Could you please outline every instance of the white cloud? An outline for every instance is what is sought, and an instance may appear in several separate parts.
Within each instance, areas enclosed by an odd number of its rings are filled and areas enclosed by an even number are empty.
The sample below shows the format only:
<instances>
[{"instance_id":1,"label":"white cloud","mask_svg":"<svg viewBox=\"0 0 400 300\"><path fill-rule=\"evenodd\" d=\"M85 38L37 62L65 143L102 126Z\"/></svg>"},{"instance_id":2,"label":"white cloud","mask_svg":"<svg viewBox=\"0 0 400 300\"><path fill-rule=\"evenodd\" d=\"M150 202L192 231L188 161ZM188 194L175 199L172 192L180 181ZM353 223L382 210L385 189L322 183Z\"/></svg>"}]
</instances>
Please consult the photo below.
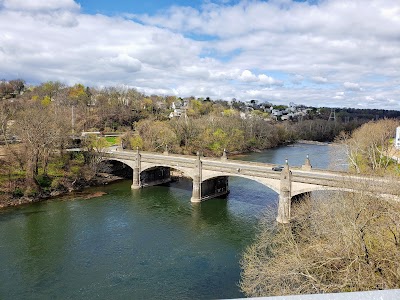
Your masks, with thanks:
<instances>
[{"instance_id":1,"label":"white cloud","mask_svg":"<svg viewBox=\"0 0 400 300\"><path fill-rule=\"evenodd\" d=\"M250 70L244 70L238 77L238 79L244 82L253 83L258 83L262 85L266 85L268 86L275 85L279 86L283 85L283 82L275 79L265 74L261 74L257 75L253 74Z\"/></svg>"},{"instance_id":2,"label":"white cloud","mask_svg":"<svg viewBox=\"0 0 400 300\"><path fill-rule=\"evenodd\" d=\"M273 78L264 74L260 74L259 76L258 74L258 78L261 83L264 83L270 85L283 85L283 82L276 80Z\"/></svg>"},{"instance_id":3,"label":"white cloud","mask_svg":"<svg viewBox=\"0 0 400 300\"><path fill-rule=\"evenodd\" d=\"M324 77L320 76L315 76L311 77L311 80L316 83L319 84L323 84L328 83L328 79Z\"/></svg>"},{"instance_id":4,"label":"white cloud","mask_svg":"<svg viewBox=\"0 0 400 300\"><path fill-rule=\"evenodd\" d=\"M240 80L247 82L255 82L259 81L259 78L250 71L245 69L239 77Z\"/></svg>"},{"instance_id":5,"label":"white cloud","mask_svg":"<svg viewBox=\"0 0 400 300\"><path fill-rule=\"evenodd\" d=\"M292 74L291 82L294 84L301 84L305 78L304 77L304 76L297 74L293 75Z\"/></svg>"},{"instance_id":6,"label":"white cloud","mask_svg":"<svg viewBox=\"0 0 400 300\"><path fill-rule=\"evenodd\" d=\"M118 56L114 57L108 59L110 63L110 65L115 67L120 68L130 73L140 71L141 67L141 63L139 60L132 57L126 54L119 54Z\"/></svg>"},{"instance_id":7,"label":"white cloud","mask_svg":"<svg viewBox=\"0 0 400 300\"><path fill-rule=\"evenodd\" d=\"M340 100L344 99L345 93L346 92L336 92L335 96L332 98Z\"/></svg>"},{"instance_id":8,"label":"white cloud","mask_svg":"<svg viewBox=\"0 0 400 300\"><path fill-rule=\"evenodd\" d=\"M358 83L348 82L346 82L342 85L344 86L346 90L353 91L362 91L362 89Z\"/></svg>"},{"instance_id":9,"label":"white cloud","mask_svg":"<svg viewBox=\"0 0 400 300\"><path fill-rule=\"evenodd\" d=\"M56 10L73 10L75 11L80 9L80 5L75 2L76 1L70 0L2 0L0 3L5 9L19 11L27 11L36 12Z\"/></svg>"},{"instance_id":10,"label":"white cloud","mask_svg":"<svg viewBox=\"0 0 400 300\"><path fill-rule=\"evenodd\" d=\"M375 99L371 96L367 96L366 95L365 100L370 101L375 101Z\"/></svg>"},{"instance_id":11,"label":"white cloud","mask_svg":"<svg viewBox=\"0 0 400 300\"><path fill-rule=\"evenodd\" d=\"M400 109L398 87L400 83L400 44L398 38L400 23L400 3L396 0L345 1L339 0L326 0L313 4L288 0L260 1L210 1L199 9L177 6L153 16L147 15L134 15L132 20L119 16L91 15L83 14L78 3L71 0L0 0L0 74L6 78L21 77L33 83L49 80L60 80L69 84L80 82L87 85L103 86L123 84L150 93L159 91L178 95L247 100L256 98L284 103L294 102L308 105L353 107L362 102L376 108Z\"/></svg>"}]
</instances>

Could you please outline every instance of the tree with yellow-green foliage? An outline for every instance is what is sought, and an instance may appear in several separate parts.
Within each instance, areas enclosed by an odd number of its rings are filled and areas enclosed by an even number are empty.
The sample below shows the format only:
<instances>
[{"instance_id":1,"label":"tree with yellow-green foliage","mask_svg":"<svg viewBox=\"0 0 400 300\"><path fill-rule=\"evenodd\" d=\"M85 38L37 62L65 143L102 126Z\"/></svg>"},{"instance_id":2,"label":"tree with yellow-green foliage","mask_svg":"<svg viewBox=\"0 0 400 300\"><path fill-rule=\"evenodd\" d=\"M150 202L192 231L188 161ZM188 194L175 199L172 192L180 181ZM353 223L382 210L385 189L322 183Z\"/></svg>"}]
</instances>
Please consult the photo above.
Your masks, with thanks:
<instances>
[{"instance_id":1,"label":"tree with yellow-green foliage","mask_svg":"<svg viewBox=\"0 0 400 300\"><path fill-rule=\"evenodd\" d=\"M130 147L131 149L135 149L140 148L138 149L143 149L143 139L138 135L134 135L129 139Z\"/></svg>"},{"instance_id":2,"label":"tree with yellow-green foliage","mask_svg":"<svg viewBox=\"0 0 400 300\"><path fill-rule=\"evenodd\" d=\"M395 136L395 130L400 124L399 120L389 119L383 119L385 120L374 121L364 124L360 127L354 130L351 134L342 132L337 138L336 140L345 146L346 151L350 166L354 170L358 173L366 173L383 174L388 172L392 172L396 164L388 157L391 146L390 140Z\"/></svg>"},{"instance_id":3,"label":"tree with yellow-green foliage","mask_svg":"<svg viewBox=\"0 0 400 300\"><path fill-rule=\"evenodd\" d=\"M177 139L176 135L173 130L169 127L167 123L163 121L141 120L136 124L136 130L143 142L143 148L149 151L153 151L162 150L167 146L173 149L177 144Z\"/></svg>"}]
</instances>

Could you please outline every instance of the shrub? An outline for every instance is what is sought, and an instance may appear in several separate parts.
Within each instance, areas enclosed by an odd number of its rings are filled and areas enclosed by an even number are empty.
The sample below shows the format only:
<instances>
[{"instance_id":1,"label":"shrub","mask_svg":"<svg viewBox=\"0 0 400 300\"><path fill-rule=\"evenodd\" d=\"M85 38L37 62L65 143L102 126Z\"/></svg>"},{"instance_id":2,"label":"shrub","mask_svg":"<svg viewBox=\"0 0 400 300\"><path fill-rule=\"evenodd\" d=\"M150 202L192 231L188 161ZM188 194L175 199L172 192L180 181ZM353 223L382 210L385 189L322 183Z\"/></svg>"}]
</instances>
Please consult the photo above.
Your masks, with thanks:
<instances>
[{"instance_id":1,"label":"shrub","mask_svg":"<svg viewBox=\"0 0 400 300\"><path fill-rule=\"evenodd\" d=\"M49 176L45 176L41 175L36 177L36 180L38 184L41 188L48 188L50 187L52 183L52 180Z\"/></svg>"},{"instance_id":2,"label":"shrub","mask_svg":"<svg viewBox=\"0 0 400 300\"><path fill-rule=\"evenodd\" d=\"M295 208L296 214L291 223L286 225L279 224L266 217L261 223L260 231L254 244L248 247L243 256L241 263L243 270L242 274L241 289L246 295L254 297L260 296L361 291L377 289L394 289L400 287L400 204L362 193L337 193L329 198L307 201Z\"/></svg>"},{"instance_id":3,"label":"shrub","mask_svg":"<svg viewBox=\"0 0 400 300\"><path fill-rule=\"evenodd\" d=\"M14 189L12 193L12 196L15 198L19 198L23 196L24 195L24 191L20 188L18 188L18 187Z\"/></svg>"}]
</instances>

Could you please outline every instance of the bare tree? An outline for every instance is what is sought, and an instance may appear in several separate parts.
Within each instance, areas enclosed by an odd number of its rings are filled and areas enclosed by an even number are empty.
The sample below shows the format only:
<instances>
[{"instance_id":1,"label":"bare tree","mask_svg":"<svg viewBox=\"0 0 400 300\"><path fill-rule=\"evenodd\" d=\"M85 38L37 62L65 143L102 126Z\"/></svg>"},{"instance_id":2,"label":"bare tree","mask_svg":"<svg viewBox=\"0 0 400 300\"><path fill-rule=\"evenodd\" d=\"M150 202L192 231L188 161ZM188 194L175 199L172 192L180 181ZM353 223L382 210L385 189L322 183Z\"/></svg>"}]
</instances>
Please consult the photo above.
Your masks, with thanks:
<instances>
[{"instance_id":1,"label":"bare tree","mask_svg":"<svg viewBox=\"0 0 400 300\"><path fill-rule=\"evenodd\" d=\"M5 100L6 101L0 101L0 133L8 149L8 129L9 123L12 119L15 114L16 110L14 103L9 102Z\"/></svg>"},{"instance_id":2,"label":"bare tree","mask_svg":"<svg viewBox=\"0 0 400 300\"><path fill-rule=\"evenodd\" d=\"M241 288L247 296L259 296L339 292L400 288L400 206L398 202L391 202L366 193L358 193L352 194L336 193L314 200L305 201L296 208L294 221L286 226L275 223L271 218L265 217L260 225L260 230L254 244L247 248L241 262L243 270L242 275Z\"/></svg>"},{"instance_id":3,"label":"bare tree","mask_svg":"<svg viewBox=\"0 0 400 300\"><path fill-rule=\"evenodd\" d=\"M400 125L398 120L389 119L379 120L380 121L366 123L354 131L351 135L344 133L338 136L337 141L345 145L348 158L352 167L356 170L357 173L385 173L388 169L392 161L387 157L391 146L390 139L394 137L395 133L395 128Z\"/></svg>"},{"instance_id":4,"label":"bare tree","mask_svg":"<svg viewBox=\"0 0 400 300\"><path fill-rule=\"evenodd\" d=\"M83 171L83 177L88 181L93 179L99 172L104 171L109 171L109 164L103 163L103 158L102 154L106 149L109 145L105 138L101 137L97 137L96 135L88 135L85 139L83 146L85 150L84 154L85 158L85 164L86 166Z\"/></svg>"},{"instance_id":5,"label":"bare tree","mask_svg":"<svg viewBox=\"0 0 400 300\"><path fill-rule=\"evenodd\" d=\"M47 176L47 169L50 155L54 150L59 149L62 140L64 140L69 132L68 122L64 113L57 111L51 106L44 106L36 102L32 104L25 106L23 110L19 112L17 121L16 122L16 129L26 149L26 179L28 186L32 186L36 185L35 178L38 174L40 159L42 162L43 174Z\"/></svg>"}]
</instances>

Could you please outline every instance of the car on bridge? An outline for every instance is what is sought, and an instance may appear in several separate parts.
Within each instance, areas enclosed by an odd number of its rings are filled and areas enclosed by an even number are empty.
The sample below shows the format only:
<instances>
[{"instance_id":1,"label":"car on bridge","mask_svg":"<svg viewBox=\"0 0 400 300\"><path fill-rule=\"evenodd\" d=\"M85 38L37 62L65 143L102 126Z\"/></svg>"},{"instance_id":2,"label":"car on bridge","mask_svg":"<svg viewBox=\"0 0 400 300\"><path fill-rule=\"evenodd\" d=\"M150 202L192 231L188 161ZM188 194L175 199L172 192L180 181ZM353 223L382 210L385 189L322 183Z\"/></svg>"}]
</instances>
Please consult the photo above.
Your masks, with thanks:
<instances>
[{"instance_id":1,"label":"car on bridge","mask_svg":"<svg viewBox=\"0 0 400 300\"><path fill-rule=\"evenodd\" d=\"M272 167L273 172L274 171L278 171L278 172L282 171L284 167L282 166L274 166L276 167Z\"/></svg>"}]
</instances>

